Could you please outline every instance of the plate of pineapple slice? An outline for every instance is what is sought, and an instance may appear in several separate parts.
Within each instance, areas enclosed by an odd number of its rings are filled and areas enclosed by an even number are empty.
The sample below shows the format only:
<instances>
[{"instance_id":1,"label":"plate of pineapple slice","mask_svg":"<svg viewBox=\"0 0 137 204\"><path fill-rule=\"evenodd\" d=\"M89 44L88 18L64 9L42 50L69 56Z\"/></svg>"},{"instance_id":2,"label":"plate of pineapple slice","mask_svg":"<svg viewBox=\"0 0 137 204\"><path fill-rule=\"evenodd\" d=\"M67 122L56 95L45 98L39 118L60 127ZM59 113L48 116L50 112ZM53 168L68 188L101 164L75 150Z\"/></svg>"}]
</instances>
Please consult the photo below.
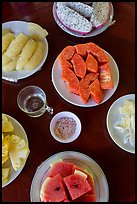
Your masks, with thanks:
<instances>
[{"instance_id":1,"label":"plate of pineapple slice","mask_svg":"<svg viewBox=\"0 0 137 204\"><path fill-rule=\"evenodd\" d=\"M21 172L26 162L30 152L29 147L28 141L26 133L24 129L18 121L12 117L6 114L2 113L2 187L4 187L11 183Z\"/></svg>"}]
</instances>

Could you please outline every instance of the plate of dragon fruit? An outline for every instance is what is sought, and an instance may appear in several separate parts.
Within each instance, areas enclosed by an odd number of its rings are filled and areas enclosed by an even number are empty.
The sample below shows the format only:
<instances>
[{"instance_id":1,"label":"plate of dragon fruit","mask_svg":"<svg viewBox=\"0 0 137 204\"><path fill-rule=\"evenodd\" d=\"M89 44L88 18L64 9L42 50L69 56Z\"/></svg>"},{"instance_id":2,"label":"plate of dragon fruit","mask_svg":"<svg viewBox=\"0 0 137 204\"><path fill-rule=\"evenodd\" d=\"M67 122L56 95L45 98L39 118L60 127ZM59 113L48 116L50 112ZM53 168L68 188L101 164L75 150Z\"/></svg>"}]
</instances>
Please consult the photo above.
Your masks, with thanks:
<instances>
[{"instance_id":1,"label":"plate of dragon fruit","mask_svg":"<svg viewBox=\"0 0 137 204\"><path fill-rule=\"evenodd\" d=\"M82 44L77 44L73 46L70 45L64 48L57 57L53 65L52 72L52 82L56 90L61 97L68 102L74 105L82 107L91 107L99 105L103 103L109 99L115 92L117 88L119 81L119 72L118 67L115 61L110 54L100 47L92 42Z\"/></svg>"},{"instance_id":2,"label":"plate of dragon fruit","mask_svg":"<svg viewBox=\"0 0 137 204\"><path fill-rule=\"evenodd\" d=\"M70 34L77 37L90 37L95 36L101 33L107 29L110 25L113 19L114 13L114 11L113 6L111 2L54 2L53 7L53 14L55 21L60 28L69 34Z\"/></svg>"},{"instance_id":3,"label":"plate of dragon fruit","mask_svg":"<svg viewBox=\"0 0 137 204\"><path fill-rule=\"evenodd\" d=\"M108 183L106 177L104 173L98 164L92 159L88 156L82 153L73 151L65 151L63 152L57 153L53 155L44 161L37 169L32 181L30 193L31 202L108 202L109 198L109 190Z\"/></svg>"}]
</instances>

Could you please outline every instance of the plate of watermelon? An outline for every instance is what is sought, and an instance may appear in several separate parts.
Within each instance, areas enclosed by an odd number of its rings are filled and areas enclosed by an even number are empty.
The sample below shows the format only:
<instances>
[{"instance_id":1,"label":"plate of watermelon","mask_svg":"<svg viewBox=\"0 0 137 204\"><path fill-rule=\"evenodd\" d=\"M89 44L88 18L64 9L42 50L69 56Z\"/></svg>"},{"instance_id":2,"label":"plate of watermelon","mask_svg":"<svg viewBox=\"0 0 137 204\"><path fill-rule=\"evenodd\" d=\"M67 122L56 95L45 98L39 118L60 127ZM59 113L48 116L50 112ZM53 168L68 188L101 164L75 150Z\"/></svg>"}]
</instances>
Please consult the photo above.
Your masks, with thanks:
<instances>
[{"instance_id":1,"label":"plate of watermelon","mask_svg":"<svg viewBox=\"0 0 137 204\"><path fill-rule=\"evenodd\" d=\"M64 152L57 153L44 161L37 169L32 181L30 193L31 202L108 202L109 198L109 189L106 177L104 173L98 164L92 159L88 156L82 153L73 151L66 151Z\"/></svg>"},{"instance_id":2,"label":"plate of watermelon","mask_svg":"<svg viewBox=\"0 0 137 204\"><path fill-rule=\"evenodd\" d=\"M53 65L52 72L52 81L55 88L59 95L68 102L74 105L82 107L91 107L99 105L103 103L109 99L115 92L117 88L119 81L119 72L118 67L115 61L111 55L106 51L94 43L92 42L82 44L77 44L73 46L68 46L63 49L58 56L55 61Z\"/></svg>"},{"instance_id":3,"label":"plate of watermelon","mask_svg":"<svg viewBox=\"0 0 137 204\"><path fill-rule=\"evenodd\" d=\"M67 33L76 37L83 37L83 38L95 36L101 33L107 29L111 24L113 19L114 13L114 11L113 6L111 2L54 2L53 7L53 16L58 26Z\"/></svg>"}]
</instances>

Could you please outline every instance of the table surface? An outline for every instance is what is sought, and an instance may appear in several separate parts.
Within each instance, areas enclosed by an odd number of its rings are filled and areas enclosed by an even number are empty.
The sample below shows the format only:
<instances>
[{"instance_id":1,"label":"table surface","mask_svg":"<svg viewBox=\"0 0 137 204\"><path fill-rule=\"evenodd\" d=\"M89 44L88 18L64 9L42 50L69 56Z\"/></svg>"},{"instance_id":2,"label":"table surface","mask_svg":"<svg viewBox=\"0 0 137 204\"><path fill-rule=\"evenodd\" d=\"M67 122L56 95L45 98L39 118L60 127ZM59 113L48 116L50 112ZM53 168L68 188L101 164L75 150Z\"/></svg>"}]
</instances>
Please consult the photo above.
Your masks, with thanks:
<instances>
[{"instance_id":1,"label":"table surface","mask_svg":"<svg viewBox=\"0 0 137 204\"><path fill-rule=\"evenodd\" d=\"M108 133L106 125L106 117L108 109L115 100L124 95L128 94L135 93L135 9L135 3L121 2L113 2L115 24L99 35L87 38L77 38L66 33L60 29L54 20L52 12L53 2L36 2L32 3L18 2L2 2L2 23L13 20L19 20L37 23L47 30L49 34L47 38L49 46L49 51L47 59L43 66L42 70L27 78L14 83L2 80L2 112L12 116L20 122L26 131L28 137L30 150L30 154L23 170L19 176L11 183L2 189L2 202L30 202L30 188L33 177L38 166L45 160L56 153L64 151L77 151L86 154L97 162L105 173L109 187L109 202L130 202L135 201L135 155L127 152L119 148L111 139ZM56 58L63 48L69 45L74 45L80 43L86 43L89 42L94 42L111 54L115 60L119 69L120 79L118 87L113 96L107 101L99 106L88 108L77 107L67 102L60 97L54 88L51 79L52 66ZM74 113L80 118L82 125L82 130L79 138L73 142L68 144L62 144L53 139L50 133L49 127L52 116L46 113L42 116L38 118L31 118L24 114L18 107L16 101L17 96L20 90L29 85L35 85L40 87L46 92L49 105L54 108L54 115L61 111L70 111Z\"/></svg>"}]
</instances>

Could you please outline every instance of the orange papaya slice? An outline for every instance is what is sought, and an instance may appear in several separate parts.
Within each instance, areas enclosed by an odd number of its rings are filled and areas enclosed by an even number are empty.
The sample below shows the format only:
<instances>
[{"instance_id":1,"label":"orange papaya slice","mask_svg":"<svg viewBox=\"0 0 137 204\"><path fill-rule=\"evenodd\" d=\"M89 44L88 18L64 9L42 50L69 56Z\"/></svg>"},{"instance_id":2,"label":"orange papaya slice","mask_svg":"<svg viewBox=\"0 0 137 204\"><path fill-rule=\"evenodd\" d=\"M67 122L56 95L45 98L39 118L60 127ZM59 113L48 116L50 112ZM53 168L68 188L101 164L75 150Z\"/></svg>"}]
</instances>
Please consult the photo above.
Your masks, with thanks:
<instances>
[{"instance_id":1,"label":"orange papaya slice","mask_svg":"<svg viewBox=\"0 0 137 204\"><path fill-rule=\"evenodd\" d=\"M76 75L77 76L81 78L83 78L85 76L86 72L86 65L82 57L76 53L75 52L74 56L73 56L71 61L73 65L74 69L74 71Z\"/></svg>"},{"instance_id":2,"label":"orange papaya slice","mask_svg":"<svg viewBox=\"0 0 137 204\"><path fill-rule=\"evenodd\" d=\"M89 88L91 95L91 96L96 103L100 104L102 102L103 98L101 87L100 88L100 83L98 79L94 80L90 85Z\"/></svg>"},{"instance_id":3,"label":"orange papaya slice","mask_svg":"<svg viewBox=\"0 0 137 204\"><path fill-rule=\"evenodd\" d=\"M96 73L98 72L98 64L95 58L90 54L88 54L86 61L86 67L88 71Z\"/></svg>"},{"instance_id":4,"label":"orange papaya slice","mask_svg":"<svg viewBox=\"0 0 137 204\"><path fill-rule=\"evenodd\" d=\"M84 78L80 80L79 85L79 94L81 98L84 103L88 103L87 102L90 96L90 92L89 87L90 83L94 81L94 80L98 78L98 72L97 74L93 73L88 73L90 74L87 74Z\"/></svg>"},{"instance_id":5,"label":"orange papaya slice","mask_svg":"<svg viewBox=\"0 0 137 204\"><path fill-rule=\"evenodd\" d=\"M87 48L87 53L90 53L97 59L98 63L101 63L99 64L103 63L107 63L109 60L109 58L102 48L101 48L94 43L91 42L86 44Z\"/></svg>"},{"instance_id":6,"label":"orange papaya slice","mask_svg":"<svg viewBox=\"0 0 137 204\"><path fill-rule=\"evenodd\" d=\"M100 84L102 89L110 89L114 88L114 83L113 85L112 77L109 64L107 63L105 64L104 64L100 66L99 67L99 78Z\"/></svg>"},{"instance_id":7,"label":"orange papaya slice","mask_svg":"<svg viewBox=\"0 0 137 204\"><path fill-rule=\"evenodd\" d=\"M75 44L77 54L81 55L84 59L85 58L87 54L86 44L77 44L76 46Z\"/></svg>"},{"instance_id":8,"label":"orange papaya slice","mask_svg":"<svg viewBox=\"0 0 137 204\"><path fill-rule=\"evenodd\" d=\"M62 79L67 82L68 82L68 87L70 92L77 94L79 94L78 89L79 91L79 80L78 79L72 70L68 68L64 68L62 72Z\"/></svg>"},{"instance_id":9,"label":"orange papaya slice","mask_svg":"<svg viewBox=\"0 0 137 204\"><path fill-rule=\"evenodd\" d=\"M64 68L68 68L73 69L72 64L65 60L62 60L60 61L62 69Z\"/></svg>"},{"instance_id":10,"label":"orange papaya slice","mask_svg":"<svg viewBox=\"0 0 137 204\"><path fill-rule=\"evenodd\" d=\"M76 50L77 49L73 46L68 46L66 47L65 47L59 55L58 58L60 60L65 60L70 61L72 58Z\"/></svg>"}]
</instances>

